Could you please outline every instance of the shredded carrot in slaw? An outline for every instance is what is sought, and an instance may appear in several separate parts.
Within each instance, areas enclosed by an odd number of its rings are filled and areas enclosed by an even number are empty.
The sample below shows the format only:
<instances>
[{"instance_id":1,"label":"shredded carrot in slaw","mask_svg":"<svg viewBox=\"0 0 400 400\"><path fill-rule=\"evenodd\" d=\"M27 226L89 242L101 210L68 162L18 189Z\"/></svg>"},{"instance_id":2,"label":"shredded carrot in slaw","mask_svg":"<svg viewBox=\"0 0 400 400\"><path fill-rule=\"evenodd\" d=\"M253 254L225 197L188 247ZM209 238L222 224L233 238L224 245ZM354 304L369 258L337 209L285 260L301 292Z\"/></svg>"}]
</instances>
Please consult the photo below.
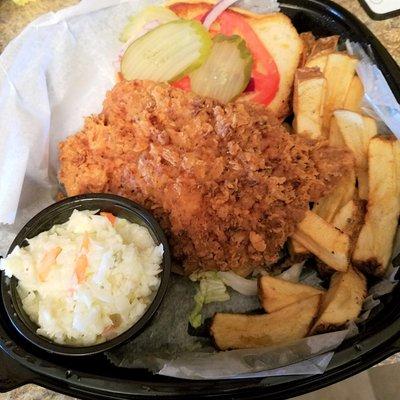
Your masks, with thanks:
<instances>
[{"instance_id":1,"label":"shredded carrot in slaw","mask_svg":"<svg viewBox=\"0 0 400 400\"><path fill-rule=\"evenodd\" d=\"M56 263L56 259L61 252L62 251L61 247L56 247L46 252L38 269L38 277L41 282L45 281L50 271L52 266Z\"/></svg>"},{"instance_id":2,"label":"shredded carrot in slaw","mask_svg":"<svg viewBox=\"0 0 400 400\"><path fill-rule=\"evenodd\" d=\"M100 215L108 219L113 226L115 225L116 219L116 215L115 217L112 213L106 212L101 212Z\"/></svg>"}]
</instances>

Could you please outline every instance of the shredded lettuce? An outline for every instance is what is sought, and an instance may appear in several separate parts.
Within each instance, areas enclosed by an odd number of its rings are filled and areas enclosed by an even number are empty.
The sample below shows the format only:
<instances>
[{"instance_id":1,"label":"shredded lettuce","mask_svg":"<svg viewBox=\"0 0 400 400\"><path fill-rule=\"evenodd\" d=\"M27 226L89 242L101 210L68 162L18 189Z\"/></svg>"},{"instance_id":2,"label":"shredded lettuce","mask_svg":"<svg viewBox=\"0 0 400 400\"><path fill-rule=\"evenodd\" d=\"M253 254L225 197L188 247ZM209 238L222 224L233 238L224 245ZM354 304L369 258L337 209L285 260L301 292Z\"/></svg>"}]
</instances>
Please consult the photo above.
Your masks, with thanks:
<instances>
[{"instance_id":1,"label":"shredded lettuce","mask_svg":"<svg viewBox=\"0 0 400 400\"><path fill-rule=\"evenodd\" d=\"M215 271L209 271L207 272L201 272L193 273L189 278L195 282L199 282L199 286L194 297L195 305L189 317L189 322L194 328L198 328L201 324L202 320L202 310L204 305L213 302L219 302L226 301L230 299L226 286Z\"/></svg>"}]
</instances>

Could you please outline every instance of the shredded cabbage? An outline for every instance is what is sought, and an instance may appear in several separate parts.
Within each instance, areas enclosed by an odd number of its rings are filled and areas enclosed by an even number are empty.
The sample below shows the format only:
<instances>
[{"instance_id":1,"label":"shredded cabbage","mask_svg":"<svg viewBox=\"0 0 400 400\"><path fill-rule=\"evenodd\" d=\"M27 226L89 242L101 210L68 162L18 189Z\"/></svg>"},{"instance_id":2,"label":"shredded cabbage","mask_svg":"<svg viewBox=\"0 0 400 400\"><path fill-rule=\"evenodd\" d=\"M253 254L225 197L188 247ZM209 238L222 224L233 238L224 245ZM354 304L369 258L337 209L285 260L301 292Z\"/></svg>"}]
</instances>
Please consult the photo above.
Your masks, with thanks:
<instances>
[{"instance_id":1,"label":"shredded cabbage","mask_svg":"<svg viewBox=\"0 0 400 400\"><path fill-rule=\"evenodd\" d=\"M157 246L146 228L119 218L113 223L105 216L97 215L95 211L75 211L66 223L53 226L49 231L43 232L28 241L28 246L23 248L16 247L10 255L0 261L0 267L9 277L14 276L19 280L18 290L24 309L30 317L39 327L37 333L59 343L79 346L96 344L118 335L133 325L143 314L150 303L159 285L160 280L159 275L163 252L162 245Z\"/></svg>"},{"instance_id":2,"label":"shredded cabbage","mask_svg":"<svg viewBox=\"0 0 400 400\"><path fill-rule=\"evenodd\" d=\"M229 300L230 297L223 282L215 271L209 271L207 272L200 272L194 273L189 277L193 281L199 281L199 286L194 298L195 306L189 317L189 322L194 328L198 328L201 324L202 320L202 309L204 305L213 302L220 302Z\"/></svg>"}]
</instances>

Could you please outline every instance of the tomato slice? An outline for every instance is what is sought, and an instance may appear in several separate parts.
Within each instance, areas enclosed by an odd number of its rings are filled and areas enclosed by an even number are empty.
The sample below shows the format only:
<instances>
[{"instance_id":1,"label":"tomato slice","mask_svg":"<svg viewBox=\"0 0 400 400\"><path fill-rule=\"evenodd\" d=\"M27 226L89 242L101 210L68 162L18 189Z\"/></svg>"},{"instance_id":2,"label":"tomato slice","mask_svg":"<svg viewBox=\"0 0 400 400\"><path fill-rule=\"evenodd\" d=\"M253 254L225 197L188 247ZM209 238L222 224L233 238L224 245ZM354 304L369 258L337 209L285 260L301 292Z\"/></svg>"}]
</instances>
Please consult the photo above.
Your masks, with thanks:
<instances>
[{"instance_id":1,"label":"tomato slice","mask_svg":"<svg viewBox=\"0 0 400 400\"><path fill-rule=\"evenodd\" d=\"M191 89L191 84L190 77L188 76L186 76L170 84L174 87L178 88L188 91L192 90Z\"/></svg>"},{"instance_id":2,"label":"tomato slice","mask_svg":"<svg viewBox=\"0 0 400 400\"><path fill-rule=\"evenodd\" d=\"M252 28L247 22L243 16L233 11L227 10L219 17L221 33L229 36L234 34L238 34L245 40L248 47L253 56L253 65L252 76L254 83L254 92L253 101L267 105L272 101L278 91L279 87L280 78L278 69L274 60L257 35Z\"/></svg>"},{"instance_id":3,"label":"tomato slice","mask_svg":"<svg viewBox=\"0 0 400 400\"><path fill-rule=\"evenodd\" d=\"M267 105L274 99L279 88L280 78L279 72L276 64L273 58L265 47L263 43L243 16L236 12L231 10L225 10L219 17L213 25L210 34L222 33L228 36L236 34L242 37L246 42L247 46L253 57L253 66L251 78L251 84L246 90L246 94L255 102ZM185 90L190 90L190 78L186 77L172 84L173 86L181 88ZM206 13L196 16L195 19L202 21L208 13L212 6L206 5L209 9Z\"/></svg>"}]
</instances>

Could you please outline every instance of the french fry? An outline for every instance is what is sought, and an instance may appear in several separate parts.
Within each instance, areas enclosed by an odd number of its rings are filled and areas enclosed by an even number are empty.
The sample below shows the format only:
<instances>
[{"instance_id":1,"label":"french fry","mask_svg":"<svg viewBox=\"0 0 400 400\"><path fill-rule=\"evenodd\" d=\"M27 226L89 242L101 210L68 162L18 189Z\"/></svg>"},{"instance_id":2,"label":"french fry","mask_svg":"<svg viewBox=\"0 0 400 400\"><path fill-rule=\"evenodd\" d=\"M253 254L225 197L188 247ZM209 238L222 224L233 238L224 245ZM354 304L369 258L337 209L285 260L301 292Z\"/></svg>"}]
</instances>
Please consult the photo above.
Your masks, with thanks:
<instances>
[{"instance_id":1,"label":"french fry","mask_svg":"<svg viewBox=\"0 0 400 400\"><path fill-rule=\"evenodd\" d=\"M326 54L320 54L322 55L317 55L311 58L306 62L305 67L308 68L318 68L321 72L325 72L324 71L327 63L328 55Z\"/></svg>"},{"instance_id":2,"label":"french fry","mask_svg":"<svg viewBox=\"0 0 400 400\"><path fill-rule=\"evenodd\" d=\"M314 204L312 211L324 219L326 222L331 223L339 209L351 200L354 196L356 189L355 184L356 182L354 170L349 173L350 174L344 176L341 180L337 186L331 193L324 197Z\"/></svg>"},{"instance_id":3,"label":"french fry","mask_svg":"<svg viewBox=\"0 0 400 400\"><path fill-rule=\"evenodd\" d=\"M381 277L385 272L391 257L394 239L397 228L400 211L399 190L399 177L398 172L400 163L399 158L399 142L392 137L378 136L370 140L368 151L368 183L369 187L367 212L365 217L365 221L358 238L352 258L353 264L366 273Z\"/></svg>"},{"instance_id":4,"label":"french fry","mask_svg":"<svg viewBox=\"0 0 400 400\"><path fill-rule=\"evenodd\" d=\"M308 258L310 254L310 252L303 246L297 241L292 238L289 238L288 243L288 249L290 256L291 261L295 263L301 262Z\"/></svg>"},{"instance_id":5,"label":"french fry","mask_svg":"<svg viewBox=\"0 0 400 400\"><path fill-rule=\"evenodd\" d=\"M347 271L349 260L350 240L349 236L332 226L319 216L311 211L307 211L304 219L297 225L296 230L292 237L306 248L328 266L337 271Z\"/></svg>"},{"instance_id":6,"label":"french fry","mask_svg":"<svg viewBox=\"0 0 400 400\"><path fill-rule=\"evenodd\" d=\"M363 225L366 209L366 202L362 200L358 200L352 199L339 210L335 216L332 223L335 227L343 232L349 236L351 245L351 250L353 249L357 241L359 233Z\"/></svg>"},{"instance_id":7,"label":"french fry","mask_svg":"<svg viewBox=\"0 0 400 400\"><path fill-rule=\"evenodd\" d=\"M315 334L327 332L339 329L345 326L348 322L356 319L361 311L362 304L366 296L367 288L366 280L362 273L350 266L347 272L337 272L332 276L329 288L323 299L318 318L310 333Z\"/></svg>"},{"instance_id":8,"label":"french fry","mask_svg":"<svg viewBox=\"0 0 400 400\"><path fill-rule=\"evenodd\" d=\"M377 133L377 128L375 120L369 117L363 116L355 112L344 110L336 110L333 114L336 123L341 133L346 145L354 154L356 166L356 174L358 183L359 197L362 199L366 200L368 196L368 171L367 154L369 142Z\"/></svg>"},{"instance_id":9,"label":"french fry","mask_svg":"<svg viewBox=\"0 0 400 400\"><path fill-rule=\"evenodd\" d=\"M316 40L312 32L305 32L300 34L300 37L303 43L303 50L301 59L299 65L300 68L304 66L307 61L309 57Z\"/></svg>"},{"instance_id":10,"label":"french fry","mask_svg":"<svg viewBox=\"0 0 400 400\"><path fill-rule=\"evenodd\" d=\"M362 215L362 211L363 206L361 205L362 201L352 199L347 203L338 211L333 220L332 223L336 228L349 235L355 230L352 226L355 222L361 220L360 215Z\"/></svg>"},{"instance_id":11,"label":"french fry","mask_svg":"<svg viewBox=\"0 0 400 400\"><path fill-rule=\"evenodd\" d=\"M311 48L309 57L312 58L318 55L320 55L324 54L328 55L337 51L337 47L339 39L339 35L334 35L332 36L320 38L314 41L313 45Z\"/></svg>"},{"instance_id":12,"label":"french fry","mask_svg":"<svg viewBox=\"0 0 400 400\"><path fill-rule=\"evenodd\" d=\"M359 77L355 75L352 80L347 93L344 103L343 108L347 110L352 111L359 113L361 112L361 105L364 94L364 89L361 81Z\"/></svg>"},{"instance_id":13,"label":"french fry","mask_svg":"<svg viewBox=\"0 0 400 400\"><path fill-rule=\"evenodd\" d=\"M331 119L330 125L329 136L329 143L331 146L342 147L346 147L346 146L345 142L338 125L335 117L333 116Z\"/></svg>"},{"instance_id":14,"label":"french fry","mask_svg":"<svg viewBox=\"0 0 400 400\"><path fill-rule=\"evenodd\" d=\"M258 295L262 306L266 312L271 313L275 312L289 305L319 294L323 294L325 292L311 286L287 281L286 280L270 276L263 276L258 279Z\"/></svg>"},{"instance_id":15,"label":"french fry","mask_svg":"<svg viewBox=\"0 0 400 400\"><path fill-rule=\"evenodd\" d=\"M326 65L324 71L324 75L327 81L327 93L325 97L323 125L323 129L328 130L329 128L330 121L333 111L343 108L347 92L355 74L355 70L358 60L345 53L336 52L328 55Z\"/></svg>"},{"instance_id":16,"label":"french fry","mask_svg":"<svg viewBox=\"0 0 400 400\"><path fill-rule=\"evenodd\" d=\"M302 68L297 70L295 77L293 103L293 108L295 117L293 124L294 129L297 134L314 139L320 138L322 133L322 119L326 85L326 81L321 71L317 69Z\"/></svg>"},{"instance_id":17,"label":"french fry","mask_svg":"<svg viewBox=\"0 0 400 400\"><path fill-rule=\"evenodd\" d=\"M308 58L304 65L305 67L310 68L318 68L322 72L324 72L327 63L328 55L332 53L337 51L337 45L339 36L332 36L318 39L313 43L311 48L309 52Z\"/></svg>"},{"instance_id":18,"label":"french fry","mask_svg":"<svg viewBox=\"0 0 400 400\"><path fill-rule=\"evenodd\" d=\"M357 199L352 199L338 210L332 221L333 226L349 236L350 242L350 254L351 254L357 241L358 236L363 224L365 213L365 201ZM318 259L316 261L316 267L320 275L328 277L332 275L333 270Z\"/></svg>"},{"instance_id":19,"label":"french fry","mask_svg":"<svg viewBox=\"0 0 400 400\"><path fill-rule=\"evenodd\" d=\"M306 336L317 314L321 297L319 294L299 302L294 303L271 314L253 315L216 313L213 318L210 331L217 348L221 350L264 347L279 344L288 343Z\"/></svg>"},{"instance_id":20,"label":"french fry","mask_svg":"<svg viewBox=\"0 0 400 400\"><path fill-rule=\"evenodd\" d=\"M333 226L349 236L350 240L350 254L351 254L357 241L358 235L363 224L365 213L365 201L357 199L352 199L342 207L336 214L333 219L332 224ZM334 271L319 260L317 260L316 267L320 275L328 277L331 276Z\"/></svg>"}]
</instances>

